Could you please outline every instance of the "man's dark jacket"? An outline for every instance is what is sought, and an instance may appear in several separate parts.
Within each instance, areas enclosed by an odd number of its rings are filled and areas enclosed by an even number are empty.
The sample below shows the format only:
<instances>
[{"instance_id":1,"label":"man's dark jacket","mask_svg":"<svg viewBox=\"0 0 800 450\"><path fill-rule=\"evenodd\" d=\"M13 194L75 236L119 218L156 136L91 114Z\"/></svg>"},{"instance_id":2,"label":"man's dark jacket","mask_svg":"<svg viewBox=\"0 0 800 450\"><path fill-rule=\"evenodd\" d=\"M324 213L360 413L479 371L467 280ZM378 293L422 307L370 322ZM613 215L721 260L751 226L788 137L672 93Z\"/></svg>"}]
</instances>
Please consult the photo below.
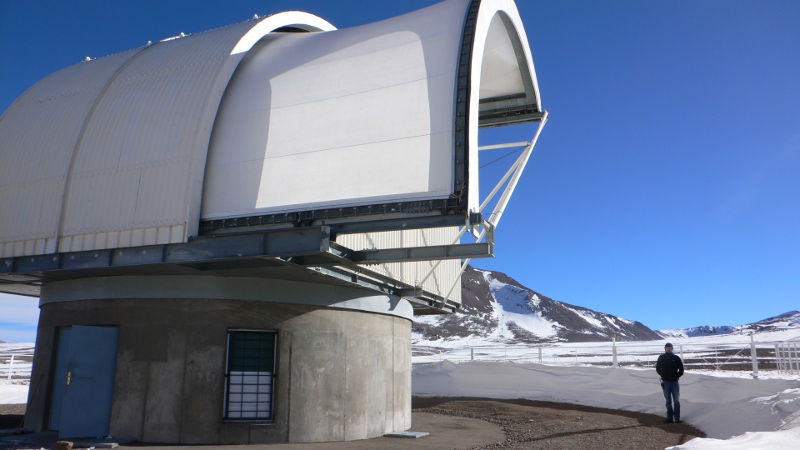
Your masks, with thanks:
<instances>
[{"instance_id":1,"label":"man's dark jacket","mask_svg":"<svg viewBox=\"0 0 800 450\"><path fill-rule=\"evenodd\" d=\"M684 374L684 367L681 358L672 352L665 352L659 356L656 365L656 370L663 381L673 382L678 380Z\"/></svg>"}]
</instances>

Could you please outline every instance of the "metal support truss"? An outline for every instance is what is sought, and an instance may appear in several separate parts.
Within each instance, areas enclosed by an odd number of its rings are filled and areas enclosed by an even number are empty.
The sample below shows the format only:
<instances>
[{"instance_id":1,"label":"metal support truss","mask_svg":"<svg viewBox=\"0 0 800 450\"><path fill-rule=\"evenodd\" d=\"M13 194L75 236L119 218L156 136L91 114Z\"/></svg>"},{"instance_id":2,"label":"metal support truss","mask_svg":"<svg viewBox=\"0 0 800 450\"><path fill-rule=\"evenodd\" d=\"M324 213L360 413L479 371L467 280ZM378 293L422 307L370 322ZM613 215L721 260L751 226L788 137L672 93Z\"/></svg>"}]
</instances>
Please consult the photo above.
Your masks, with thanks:
<instances>
[{"instance_id":1,"label":"metal support truss","mask_svg":"<svg viewBox=\"0 0 800 450\"><path fill-rule=\"evenodd\" d=\"M544 111L540 122L536 132L531 141L526 143L525 149L496 186L492 192L484 201L481 206L481 212L506 181L510 178L503 193L495 206L493 211L487 220L496 228L510 199L514 192L520 177L526 166L533 149L548 118L548 112ZM480 147L479 150L485 150L503 147L495 145L493 146ZM520 143L505 144L506 147L520 146Z\"/></svg>"},{"instance_id":2,"label":"metal support truss","mask_svg":"<svg viewBox=\"0 0 800 450\"><path fill-rule=\"evenodd\" d=\"M469 229L476 238L476 244L461 244L461 246L476 246L485 238L493 255L494 232L513 193L530 157L541 132L549 117L548 111L544 111L541 115L539 125L531 141L491 145L479 147L479 151L518 147L525 147L524 150L480 205L478 213L482 214L484 210L505 184L505 189L488 219L484 220L477 229L473 224L468 224L460 229L453 243L455 247ZM421 280L417 282L417 286L422 285L434 272L442 260L438 260ZM465 260L460 269L459 275L463 274L472 257L464 256ZM448 298L457 285L453 284L444 297Z\"/></svg>"}]
</instances>

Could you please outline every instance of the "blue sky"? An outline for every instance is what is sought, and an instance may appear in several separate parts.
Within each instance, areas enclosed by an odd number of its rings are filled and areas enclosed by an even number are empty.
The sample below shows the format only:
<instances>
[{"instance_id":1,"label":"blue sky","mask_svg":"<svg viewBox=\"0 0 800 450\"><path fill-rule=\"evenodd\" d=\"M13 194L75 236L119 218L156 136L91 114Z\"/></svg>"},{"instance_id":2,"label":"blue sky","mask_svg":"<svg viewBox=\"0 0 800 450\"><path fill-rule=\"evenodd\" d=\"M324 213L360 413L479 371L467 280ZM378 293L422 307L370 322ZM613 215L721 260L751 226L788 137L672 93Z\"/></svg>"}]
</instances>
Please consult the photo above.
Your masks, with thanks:
<instances>
[{"instance_id":1,"label":"blue sky","mask_svg":"<svg viewBox=\"0 0 800 450\"><path fill-rule=\"evenodd\" d=\"M496 258L472 261L477 267L505 272L526 286L554 299L639 321L654 329L747 323L800 307L800 26L800 2L792 0L728 1L517 1L530 42L545 108L552 114L496 234ZM343 28L394 16L435 2L431 1L162 1L0 1L0 110L5 110L23 91L46 75L86 58L104 56L183 32L197 32L265 14L294 9L312 12ZM11 299L0 293L0 340L32 340L35 332L36 299ZM482 136L483 144L530 139L533 126L491 130Z\"/></svg>"}]
</instances>

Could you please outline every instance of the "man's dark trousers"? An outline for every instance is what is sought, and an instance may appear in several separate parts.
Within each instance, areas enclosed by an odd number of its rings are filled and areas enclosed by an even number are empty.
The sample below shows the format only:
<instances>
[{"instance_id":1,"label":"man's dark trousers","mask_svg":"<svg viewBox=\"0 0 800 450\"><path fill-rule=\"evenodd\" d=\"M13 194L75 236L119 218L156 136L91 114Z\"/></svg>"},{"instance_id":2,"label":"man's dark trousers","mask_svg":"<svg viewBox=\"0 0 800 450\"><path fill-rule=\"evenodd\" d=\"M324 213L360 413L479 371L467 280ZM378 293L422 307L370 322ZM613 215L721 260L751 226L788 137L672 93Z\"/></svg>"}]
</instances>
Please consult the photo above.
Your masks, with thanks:
<instances>
[{"instance_id":1,"label":"man's dark trousers","mask_svg":"<svg viewBox=\"0 0 800 450\"><path fill-rule=\"evenodd\" d=\"M663 392L666 400L667 416L667 420L680 420L680 390L678 381L663 381Z\"/></svg>"}]
</instances>

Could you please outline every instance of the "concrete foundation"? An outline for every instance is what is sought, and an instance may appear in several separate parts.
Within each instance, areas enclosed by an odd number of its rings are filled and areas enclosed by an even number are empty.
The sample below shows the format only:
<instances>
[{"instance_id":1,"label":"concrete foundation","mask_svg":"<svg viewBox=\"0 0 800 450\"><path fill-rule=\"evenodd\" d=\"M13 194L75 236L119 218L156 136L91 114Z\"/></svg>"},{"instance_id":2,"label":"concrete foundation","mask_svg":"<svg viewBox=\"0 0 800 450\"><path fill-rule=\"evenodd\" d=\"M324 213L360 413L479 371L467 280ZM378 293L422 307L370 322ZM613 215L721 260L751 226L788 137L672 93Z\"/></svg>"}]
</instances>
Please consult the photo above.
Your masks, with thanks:
<instances>
[{"instance_id":1,"label":"concrete foundation","mask_svg":"<svg viewBox=\"0 0 800 450\"><path fill-rule=\"evenodd\" d=\"M342 441L377 437L389 432L408 430L411 425L411 323L402 300L346 287L268 280L237 279L218 277L216 288L204 287L206 295L180 299L172 292L184 283L188 295L196 295L198 281L185 277L118 277L114 279L82 280L54 283L43 291L40 317L25 427L38 431L49 430L50 401L54 384L54 351L59 328L79 325L119 327L119 340L109 434L115 437L155 443L206 444L247 444L256 443ZM249 422L223 422L227 336L229 329L270 330L278 333L273 421ZM347 305L366 301L383 305L384 313L347 309ZM128 282L128 293L118 290ZM174 295L158 297L168 291ZM128 297L132 291L138 298Z\"/></svg>"}]
</instances>

